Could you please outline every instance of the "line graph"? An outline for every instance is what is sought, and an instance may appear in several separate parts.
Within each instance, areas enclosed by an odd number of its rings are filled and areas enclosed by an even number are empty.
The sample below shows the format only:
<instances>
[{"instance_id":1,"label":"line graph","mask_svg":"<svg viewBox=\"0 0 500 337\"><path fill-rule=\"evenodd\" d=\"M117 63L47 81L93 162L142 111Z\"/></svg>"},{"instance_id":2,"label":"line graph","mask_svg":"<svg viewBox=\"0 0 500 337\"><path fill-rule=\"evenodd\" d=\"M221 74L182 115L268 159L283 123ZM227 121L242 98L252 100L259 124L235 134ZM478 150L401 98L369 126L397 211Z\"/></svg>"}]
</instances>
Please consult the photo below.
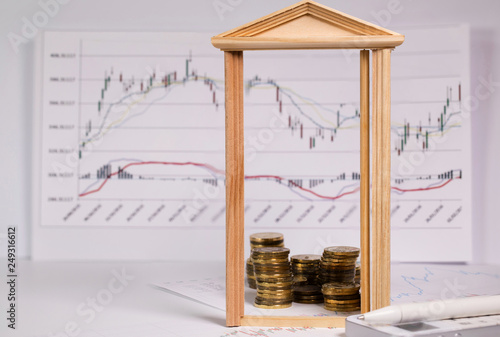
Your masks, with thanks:
<instances>
[{"instance_id":1,"label":"line graph","mask_svg":"<svg viewBox=\"0 0 500 337\"><path fill-rule=\"evenodd\" d=\"M42 160L42 224L46 226L112 226L183 228L224 228L224 91L222 54L211 47L206 34L192 34L181 43L178 34L154 33L54 33L48 33L45 40ZM245 55L245 215L248 228L294 230L292 241L298 243L303 231L314 227L320 237L332 228L342 233L342 243L357 245L359 216L359 107L358 58L331 51L292 51L285 55L274 52ZM439 50L421 51L428 30L408 30L413 42L394 59L393 73L392 168L392 222L397 236L427 241L424 230L431 229L456 237L466 248L470 205L467 193L470 180L469 121L463 118L462 100L468 89L468 73L464 72L464 54L455 37L461 33L461 28L443 28L432 33L450 42ZM427 65L449 60L446 67L421 66L422 57L429 58ZM310 67L303 66L303 59L315 58ZM279 55L280 63L265 62ZM402 260L412 260L418 256L403 256ZM303 247L314 245L314 239Z\"/></svg>"},{"instance_id":2,"label":"line graph","mask_svg":"<svg viewBox=\"0 0 500 337\"><path fill-rule=\"evenodd\" d=\"M224 183L224 172L207 164L191 162L161 162L150 161L146 162L134 162L128 164L112 173L109 164L99 170L101 173L96 174L97 182L101 184L97 188L93 189L88 188L78 195L82 197L99 192L106 184L110 179L116 176L120 179L131 179L132 175L126 173L125 170L133 166L152 165L193 166L209 170L217 178L214 180L202 179L206 182L210 182L214 181L216 184L219 179ZM303 179L288 179L274 175L256 175L254 176L245 176L245 180L272 180L281 184L284 182L290 187L295 187L301 190L321 199L336 200L348 195L359 192L359 187L351 191L340 194L336 196L329 196L321 195L308 188L302 187ZM398 187L392 187L393 190L401 193L410 192L427 191L442 188L455 179L460 179L460 177L452 178L445 181L445 182L426 187L414 189L402 189ZM319 183L323 183L325 179L309 179L309 185L315 185ZM361 179L359 173L352 173L352 179L357 180ZM346 174L344 173L334 180L346 180ZM83 179L90 179L90 175L86 174ZM453 171L449 171L452 173L446 173L446 175L451 177ZM439 175L438 179L442 179L443 175ZM424 177L430 179L433 177ZM335 181L330 178L329 181Z\"/></svg>"},{"instance_id":3,"label":"line graph","mask_svg":"<svg viewBox=\"0 0 500 337\"><path fill-rule=\"evenodd\" d=\"M416 265L397 265L394 269L398 271L393 275L391 282L394 286L391 292L391 302L399 303L404 302L414 302L444 299L454 297L461 297L498 294L500 275L497 270L490 267L474 265L451 266L449 265Z\"/></svg>"}]
</instances>

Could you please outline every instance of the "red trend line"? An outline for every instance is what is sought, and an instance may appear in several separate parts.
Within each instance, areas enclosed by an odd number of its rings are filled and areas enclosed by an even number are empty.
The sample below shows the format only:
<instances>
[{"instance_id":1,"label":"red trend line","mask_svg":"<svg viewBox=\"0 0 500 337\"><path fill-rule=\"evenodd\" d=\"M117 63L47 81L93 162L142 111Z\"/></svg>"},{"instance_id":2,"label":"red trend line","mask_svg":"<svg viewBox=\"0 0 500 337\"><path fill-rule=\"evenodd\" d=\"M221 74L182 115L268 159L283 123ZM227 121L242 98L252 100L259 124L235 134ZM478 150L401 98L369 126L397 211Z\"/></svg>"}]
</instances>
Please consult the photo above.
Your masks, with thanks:
<instances>
[{"instance_id":1,"label":"red trend line","mask_svg":"<svg viewBox=\"0 0 500 337\"><path fill-rule=\"evenodd\" d=\"M150 161L145 162L140 162L130 163L124 166L121 171L133 166L148 165L162 165L185 166L190 166L203 167L220 174L225 174L225 172L214 167L208 164L191 162L172 162ZM334 197L321 195L309 189L304 188L290 180L289 182L298 188L319 198L331 200L335 200L343 197L347 195L353 194L359 191L359 187L351 191L346 192ZM397 187L392 187L392 189L402 192L409 192L424 191L442 188L454 179L450 179L441 185L424 188L412 189L401 189ZM81 194L78 196L83 197L100 191L112 176L117 175L119 171L110 174L101 184L98 188ZM286 179L282 177L273 175L256 175L254 176L245 176L245 179L252 179L269 178L281 181Z\"/></svg>"},{"instance_id":2,"label":"red trend line","mask_svg":"<svg viewBox=\"0 0 500 337\"><path fill-rule=\"evenodd\" d=\"M453 178L448 180L447 181L440 185L425 188L409 189L401 189L397 187L390 187L393 189L402 192L410 192L425 191L442 188L443 187L445 186L453 180Z\"/></svg>"},{"instance_id":3,"label":"red trend line","mask_svg":"<svg viewBox=\"0 0 500 337\"><path fill-rule=\"evenodd\" d=\"M157 165L165 165L184 166L188 166L188 165L200 167L204 167L212 171L217 173L224 174L224 172L208 164L189 162L185 162L181 163L177 162L168 162L150 161L145 162L140 162L130 163L124 166L121 170L122 171L128 168L133 166L148 165L156 164ZM112 176L117 175L119 171L112 173L103 181L99 187L93 190L81 194L78 196L83 197L100 191Z\"/></svg>"},{"instance_id":4,"label":"red trend line","mask_svg":"<svg viewBox=\"0 0 500 337\"><path fill-rule=\"evenodd\" d=\"M350 194L356 193L360 189L359 187L351 191L343 193L337 196L333 197L321 195L309 189L304 188L301 186L297 184L292 181L288 181L292 184L298 188L304 191L323 199L335 200ZM286 179L284 178L279 176L269 175L258 175L256 176L245 176L246 179L250 179L269 178L273 178L281 181Z\"/></svg>"}]
</instances>

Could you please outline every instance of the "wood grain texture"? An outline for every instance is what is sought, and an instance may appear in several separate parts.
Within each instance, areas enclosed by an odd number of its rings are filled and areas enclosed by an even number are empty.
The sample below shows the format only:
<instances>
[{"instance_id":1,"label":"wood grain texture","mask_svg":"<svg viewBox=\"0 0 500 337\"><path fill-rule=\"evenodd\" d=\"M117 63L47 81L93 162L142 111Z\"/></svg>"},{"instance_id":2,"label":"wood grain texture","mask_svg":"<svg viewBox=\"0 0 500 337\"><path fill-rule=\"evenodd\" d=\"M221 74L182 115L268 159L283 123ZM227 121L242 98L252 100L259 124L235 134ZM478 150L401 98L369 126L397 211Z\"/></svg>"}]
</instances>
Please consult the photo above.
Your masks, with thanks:
<instances>
[{"instance_id":1,"label":"wood grain texture","mask_svg":"<svg viewBox=\"0 0 500 337\"><path fill-rule=\"evenodd\" d=\"M377 296L378 289L376 285L379 280L378 274L379 246L380 241L377 224L379 220L378 218L379 210L378 198L374 190L378 190L379 180L377 179L380 168L379 165L379 153L374 149L378 148L379 141L378 136L379 132L378 127L379 105L378 107L379 95L379 81L378 70L380 66L378 62L380 58L377 50L372 51L372 127L371 131L372 143L372 179L371 183L372 187L372 200L371 207L372 211L371 220L371 286L371 308L375 308L375 302L378 301Z\"/></svg>"},{"instance_id":2,"label":"wood grain texture","mask_svg":"<svg viewBox=\"0 0 500 337\"><path fill-rule=\"evenodd\" d=\"M313 37L302 38L286 37L263 37L257 38L235 37L224 38L212 37L212 44L216 47L224 51L257 50L283 50L306 49L357 49L388 48L400 45L404 42L404 37L392 36L340 36L331 38Z\"/></svg>"},{"instance_id":3,"label":"wood grain texture","mask_svg":"<svg viewBox=\"0 0 500 337\"><path fill-rule=\"evenodd\" d=\"M241 326L241 318L244 314L244 182L244 135L243 112L243 52L225 52L225 107L226 111L225 122L226 174L226 326Z\"/></svg>"},{"instance_id":4,"label":"wood grain texture","mask_svg":"<svg viewBox=\"0 0 500 337\"><path fill-rule=\"evenodd\" d=\"M403 35L375 25L309 0L304 0L293 5L213 37L212 44L219 49L227 51L246 50L289 49L342 49L353 48L357 49L372 48L392 48L401 44L405 40Z\"/></svg>"},{"instance_id":5,"label":"wood grain texture","mask_svg":"<svg viewBox=\"0 0 500 337\"><path fill-rule=\"evenodd\" d=\"M370 50L362 50L360 53L360 154L361 176L360 203L361 207L360 214L360 220L361 266L361 312L364 313L370 311L370 302L371 298L370 291L370 204L370 110L369 106L370 102Z\"/></svg>"},{"instance_id":6,"label":"wood grain texture","mask_svg":"<svg viewBox=\"0 0 500 337\"><path fill-rule=\"evenodd\" d=\"M390 284L391 277L390 273L391 253L391 210L390 206L391 202L391 53L392 49L382 49L382 86L383 90L382 97L382 115L381 120L382 142L379 149L382 153L382 164L383 168L382 172L381 193L382 202L381 209L381 227L380 231L381 235L380 260L381 260L380 271L381 276L380 303L381 307L390 306Z\"/></svg>"},{"instance_id":7,"label":"wood grain texture","mask_svg":"<svg viewBox=\"0 0 500 337\"><path fill-rule=\"evenodd\" d=\"M313 327L326 328L328 327L345 328L345 317L317 317L295 316L243 316L241 320L242 326L280 327Z\"/></svg>"},{"instance_id":8,"label":"wood grain texture","mask_svg":"<svg viewBox=\"0 0 500 337\"><path fill-rule=\"evenodd\" d=\"M372 235L372 304L371 309L375 310L390 305L390 211L391 171L390 158L391 154L390 129L390 107L391 103L390 70L390 49L373 50L373 97L372 101L373 107L372 130Z\"/></svg>"}]
</instances>

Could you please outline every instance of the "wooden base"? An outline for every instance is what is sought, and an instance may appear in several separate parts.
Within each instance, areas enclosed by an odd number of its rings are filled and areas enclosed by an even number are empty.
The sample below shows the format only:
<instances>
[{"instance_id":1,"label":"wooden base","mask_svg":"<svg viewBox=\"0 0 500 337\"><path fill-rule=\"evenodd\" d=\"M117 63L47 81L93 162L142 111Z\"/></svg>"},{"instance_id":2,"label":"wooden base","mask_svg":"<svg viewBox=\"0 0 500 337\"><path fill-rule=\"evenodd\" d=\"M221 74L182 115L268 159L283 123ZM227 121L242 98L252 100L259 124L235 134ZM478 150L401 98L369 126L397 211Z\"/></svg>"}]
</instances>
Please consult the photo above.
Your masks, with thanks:
<instances>
[{"instance_id":1,"label":"wooden base","mask_svg":"<svg viewBox=\"0 0 500 337\"><path fill-rule=\"evenodd\" d=\"M306 327L329 328L327 327L345 328L345 317L317 317L295 316L250 316L246 315L246 316L241 317L241 325L244 326L278 327Z\"/></svg>"}]
</instances>

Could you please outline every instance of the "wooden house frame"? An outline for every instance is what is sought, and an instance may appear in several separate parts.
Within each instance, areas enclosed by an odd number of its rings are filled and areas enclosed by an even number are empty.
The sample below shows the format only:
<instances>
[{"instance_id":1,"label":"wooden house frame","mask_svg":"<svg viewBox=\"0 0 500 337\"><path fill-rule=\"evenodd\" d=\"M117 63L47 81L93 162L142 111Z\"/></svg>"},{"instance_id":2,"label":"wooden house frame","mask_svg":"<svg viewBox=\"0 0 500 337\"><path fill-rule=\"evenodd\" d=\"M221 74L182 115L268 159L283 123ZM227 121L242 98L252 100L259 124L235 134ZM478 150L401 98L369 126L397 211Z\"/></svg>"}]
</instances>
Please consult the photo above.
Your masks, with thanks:
<instances>
[{"instance_id":1,"label":"wooden house frame","mask_svg":"<svg viewBox=\"0 0 500 337\"><path fill-rule=\"evenodd\" d=\"M244 107L243 50L330 49L360 49L360 143L361 187L360 191L361 209L361 311L365 312L390 305L390 207L391 175L390 110L391 106L390 71L391 51L404 42L404 36L386 29L348 15L309 0L304 0L281 10L213 37L212 44L224 52L225 67L226 203L226 326L295 326L318 327L344 327L345 319L341 317L245 316L244 311L244 125L243 111ZM370 179L370 49L372 53L372 124L371 129L372 143L371 184ZM371 188L372 213L370 218L370 184Z\"/></svg>"}]
</instances>

